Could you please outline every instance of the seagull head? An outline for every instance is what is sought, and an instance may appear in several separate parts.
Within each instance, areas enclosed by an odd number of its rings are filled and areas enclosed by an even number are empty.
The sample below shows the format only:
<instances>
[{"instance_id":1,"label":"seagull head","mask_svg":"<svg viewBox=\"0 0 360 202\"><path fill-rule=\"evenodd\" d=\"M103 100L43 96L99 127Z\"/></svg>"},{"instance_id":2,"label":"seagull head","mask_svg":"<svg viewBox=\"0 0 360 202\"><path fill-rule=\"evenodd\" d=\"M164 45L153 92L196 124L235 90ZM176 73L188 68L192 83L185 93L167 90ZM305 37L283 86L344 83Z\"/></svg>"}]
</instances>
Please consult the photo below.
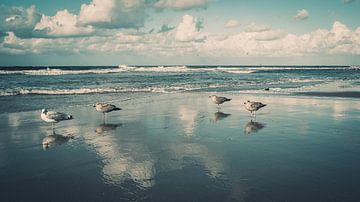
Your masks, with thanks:
<instances>
[{"instance_id":1,"label":"seagull head","mask_svg":"<svg viewBox=\"0 0 360 202\"><path fill-rule=\"evenodd\" d=\"M209 98L217 97L216 96L216 95L210 95Z\"/></svg>"},{"instance_id":2,"label":"seagull head","mask_svg":"<svg viewBox=\"0 0 360 202\"><path fill-rule=\"evenodd\" d=\"M44 114L45 114L49 111L48 110L44 108L44 110L43 108L41 112Z\"/></svg>"}]
</instances>

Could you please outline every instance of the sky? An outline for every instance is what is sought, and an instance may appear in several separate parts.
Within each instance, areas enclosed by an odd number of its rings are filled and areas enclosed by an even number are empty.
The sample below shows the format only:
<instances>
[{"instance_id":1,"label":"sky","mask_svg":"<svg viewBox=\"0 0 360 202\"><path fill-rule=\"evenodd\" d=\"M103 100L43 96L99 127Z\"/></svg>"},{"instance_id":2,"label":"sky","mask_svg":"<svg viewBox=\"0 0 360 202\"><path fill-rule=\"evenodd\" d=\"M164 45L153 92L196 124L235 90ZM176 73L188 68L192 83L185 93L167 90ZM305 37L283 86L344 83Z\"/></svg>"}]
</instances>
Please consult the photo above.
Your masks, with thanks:
<instances>
[{"instance_id":1,"label":"sky","mask_svg":"<svg viewBox=\"0 0 360 202\"><path fill-rule=\"evenodd\" d=\"M237 65L360 65L360 0L239 0L51 0L0 0L0 66L25 65L118 65L122 64L135 65L183 65L195 64L222 65L226 64Z\"/></svg>"}]
</instances>

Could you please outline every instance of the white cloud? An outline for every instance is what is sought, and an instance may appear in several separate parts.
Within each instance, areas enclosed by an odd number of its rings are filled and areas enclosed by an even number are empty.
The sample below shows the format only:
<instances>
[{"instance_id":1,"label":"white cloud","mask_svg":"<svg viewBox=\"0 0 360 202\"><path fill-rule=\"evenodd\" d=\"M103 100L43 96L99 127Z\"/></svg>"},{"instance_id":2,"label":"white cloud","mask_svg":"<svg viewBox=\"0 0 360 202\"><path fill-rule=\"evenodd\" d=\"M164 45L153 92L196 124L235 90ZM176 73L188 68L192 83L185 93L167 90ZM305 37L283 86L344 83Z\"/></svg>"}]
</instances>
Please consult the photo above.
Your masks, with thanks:
<instances>
[{"instance_id":1,"label":"white cloud","mask_svg":"<svg viewBox=\"0 0 360 202\"><path fill-rule=\"evenodd\" d=\"M154 5L155 8L159 9L163 9L168 8L176 10L186 10L196 8L206 8L207 6L207 0L158 0Z\"/></svg>"},{"instance_id":2,"label":"white cloud","mask_svg":"<svg viewBox=\"0 0 360 202\"><path fill-rule=\"evenodd\" d=\"M259 41L271 41L275 40L280 39L286 35L284 31L280 30L267 30L269 31L257 32L252 33L251 39L253 39Z\"/></svg>"},{"instance_id":3,"label":"white cloud","mask_svg":"<svg viewBox=\"0 0 360 202\"><path fill-rule=\"evenodd\" d=\"M221 41L217 40L213 37L208 37L206 42L201 49L201 50L210 54L213 56L228 56L237 57L246 55L272 57L295 56L307 56L330 55L339 54L360 55L360 27L353 31L343 24L337 21L335 21L331 30L325 30L321 29L301 35L296 35L277 30L271 30L259 33L241 32L237 34L229 36L227 39Z\"/></svg>"},{"instance_id":4,"label":"white cloud","mask_svg":"<svg viewBox=\"0 0 360 202\"><path fill-rule=\"evenodd\" d=\"M31 6L27 9L18 7L10 7L0 6L0 36L2 31L4 35L4 33L7 32L12 32L19 36L27 38L32 37L32 31L37 22L40 20L41 16L40 14L36 12L36 10L35 6Z\"/></svg>"},{"instance_id":5,"label":"white cloud","mask_svg":"<svg viewBox=\"0 0 360 202\"><path fill-rule=\"evenodd\" d=\"M60 54L89 53L97 54L104 53L127 55L148 56L146 57L162 56L164 59L173 57L184 56L192 57L199 54L203 57L208 58L229 58L250 57L254 56L263 57L278 57L340 55L360 55L360 27L354 30L349 29L347 26L338 21L334 22L331 29L320 29L304 34L299 35L288 33L284 31L271 29L260 32L248 32L244 31L233 34L219 34L203 33L197 24L198 21L193 16L185 15L182 21L175 29L164 32L159 32L145 33L135 30L130 31L126 30L114 30L103 36L90 36L79 38L53 38L23 39L19 38L13 33L9 33L0 44L0 53L5 54L49 54L53 53Z\"/></svg>"},{"instance_id":6,"label":"white cloud","mask_svg":"<svg viewBox=\"0 0 360 202\"><path fill-rule=\"evenodd\" d=\"M83 27L77 25L77 16L73 14L70 13L65 9L66 10L58 11L55 16L51 16L53 17L43 15L39 23L37 23L34 29L34 31L40 34L40 36L47 37L60 37L79 36L83 36L88 35L94 32L94 30L91 26L87 26Z\"/></svg>"},{"instance_id":7,"label":"white cloud","mask_svg":"<svg viewBox=\"0 0 360 202\"><path fill-rule=\"evenodd\" d=\"M263 25L259 24L261 25L258 24L252 23L250 24L245 27L245 31L248 32L260 32L269 31L271 28L265 25Z\"/></svg>"},{"instance_id":8,"label":"white cloud","mask_svg":"<svg viewBox=\"0 0 360 202\"><path fill-rule=\"evenodd\" d=\"M310 15L308 11L304 9L300 9L302 10L298 10L297 14L294 16L294 19L299 20L304 20L308 18L309 18Z\"/></svg>"},{"instance_id":9,"label":"white cloud","mask_svg":"<svg viewBox=\"0 0 360 202\"><path fill-rule=\"evenodd\" d=\"M84 25L92 25L96 27L107 28L135 28L142 27L146 16L145 9L145 0L94 0L89 4L82 4L79 15L79 22Z\"/></svg>"},{"instance_id":10,"label":"white cloud","mask_svg":"<svg viewBox=\"0 0 360 202\"><path fill-rule=\"evenodd\" d=\"M236 20L230 20L225 24L225 28L235 28L240 26L240 23Z\"/></svg>"},{"instance_id":11,"label":"white cloud","mask_svg":"<svg viewBox=\"0 0 360 202\"><path fill-rule=\"evenodd\" d=\"M202 35L200 30L201 28L202 22L190 15L183 15L181 23L177 26L175 37L176 41L185 42L197 41L204 40L204 36Z\"/></svg>"}]
</instances>

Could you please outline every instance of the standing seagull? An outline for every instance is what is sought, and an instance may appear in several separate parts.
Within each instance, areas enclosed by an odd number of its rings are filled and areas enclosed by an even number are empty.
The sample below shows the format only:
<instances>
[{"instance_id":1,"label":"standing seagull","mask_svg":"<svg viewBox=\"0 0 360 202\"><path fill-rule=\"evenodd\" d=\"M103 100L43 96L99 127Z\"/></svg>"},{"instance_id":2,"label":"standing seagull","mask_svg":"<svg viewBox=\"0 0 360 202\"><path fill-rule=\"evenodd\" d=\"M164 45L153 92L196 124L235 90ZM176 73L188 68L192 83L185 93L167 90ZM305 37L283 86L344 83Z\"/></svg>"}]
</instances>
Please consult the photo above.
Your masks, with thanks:
<instances>
[{"instance_id":1,"label":"standing seagull","mask_svg":"<svg viewBox=\"0 0 360 202\"><path fill-rule=\"evenodd\" d=\"M218 105L219 108L220 104L222 104L226 102L231 101L232 99L224 97L220 97L215 95L213 95L209 96L214 103Z\"/></svg>"},{"instance_id":2,"label":"standing seagull","mask_svg":"<svg viewBox=\"0 0 360 202\"><path fill-rule=\"evenodd\" d=\"M45 122L52 123L52 129L54 133L54 124L58 122L66 120L70 120L74 118L72 117L74 116L59 112L49 111L46 109L42 109L41 115L41 119L45 121Z\"/></svg>"},{"instance_id":3,"label":"standing seagull","mask_svg":"<svg viewBox=\"0 0 360 202\"><path fill-rule=\"evenodd\" d=\"M249 101L248 99L248 101L243 104L245 104L245 108L249 111L251 112L251 116L255 115L256 117L256 111L260 109L261 108L266 106L267 105L260 102Z\"/></svg>"},{"instance_id":4,"label":"standing seagull","mask_svg":"<svg viewBox=\"0 0 360 202\"><path fill-rule=\"evenodd\" d=\"M109 104L105 103L98 103L100 102L97 103L93 106L97 108L95 109L99 112L103 113L105 119L105 115L107 115L104 113L109 113L109 112L121 110L121 108L119 108L114 105Z\"/></svg>"}]
</instances>

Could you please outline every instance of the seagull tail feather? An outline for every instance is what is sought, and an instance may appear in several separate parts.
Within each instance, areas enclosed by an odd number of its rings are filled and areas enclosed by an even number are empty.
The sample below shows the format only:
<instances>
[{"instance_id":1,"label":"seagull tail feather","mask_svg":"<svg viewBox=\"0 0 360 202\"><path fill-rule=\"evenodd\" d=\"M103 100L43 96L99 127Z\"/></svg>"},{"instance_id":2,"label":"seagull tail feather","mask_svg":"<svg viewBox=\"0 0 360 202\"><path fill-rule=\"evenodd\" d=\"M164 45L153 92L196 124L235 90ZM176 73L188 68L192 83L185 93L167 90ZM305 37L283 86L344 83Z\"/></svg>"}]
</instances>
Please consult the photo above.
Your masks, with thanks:
<instances>
[{"instance_id":1,"label":"seagull tail feather","mask_svg":"<svg viewBox=\"0 0 360 202\"><path fill-rule=\"evenodd\" d=\"M123 109L117 107L112 110L114 111L118 111Z\"/></svg>"}]
</instances>

